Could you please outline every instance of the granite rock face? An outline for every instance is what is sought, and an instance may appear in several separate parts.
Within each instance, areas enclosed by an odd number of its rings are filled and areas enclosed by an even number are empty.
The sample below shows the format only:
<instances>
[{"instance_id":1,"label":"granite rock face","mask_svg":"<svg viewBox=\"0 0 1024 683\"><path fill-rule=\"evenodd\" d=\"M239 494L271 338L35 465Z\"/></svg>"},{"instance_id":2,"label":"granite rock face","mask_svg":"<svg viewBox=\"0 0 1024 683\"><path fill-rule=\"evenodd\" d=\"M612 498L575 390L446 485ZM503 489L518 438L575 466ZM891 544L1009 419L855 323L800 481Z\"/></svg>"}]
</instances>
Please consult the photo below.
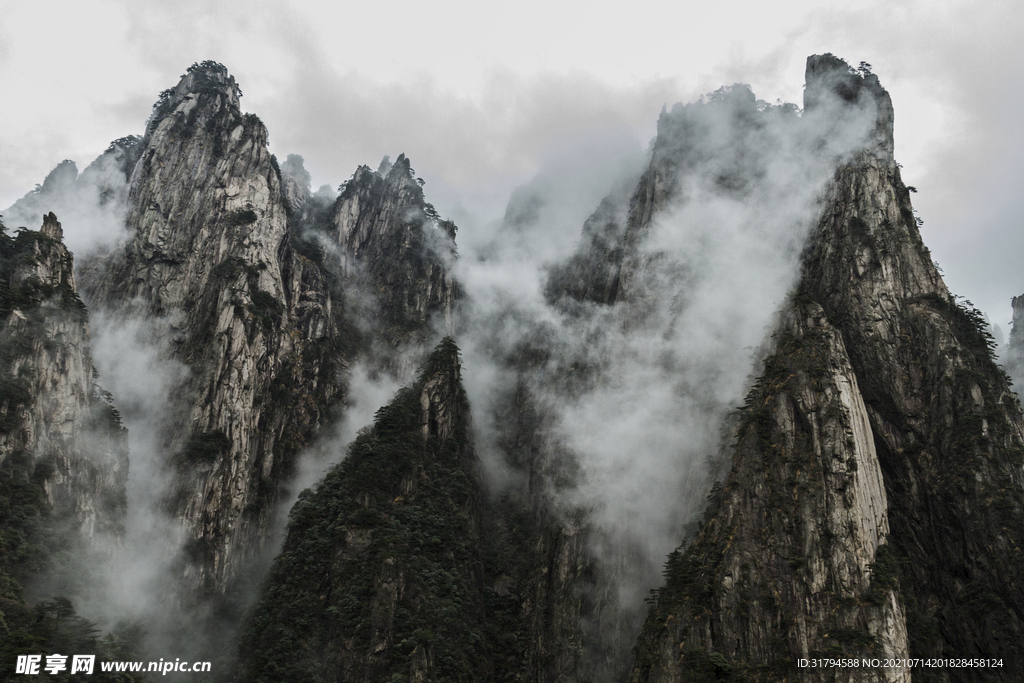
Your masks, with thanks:
<instances>
[{"instance_id":1,"label":"granite rock face","mask_svg":"<svg viewBox=\"0 0 1024 683\"><path fill-rule=\"evenodd\" d=\"M187 574L194 586L222 591L248 554L260 550L281 478L287 477L297 448L315 431L328 407L343 391L336 369L343 360L331 343L338 328L327 286L317 268L287 248L288 220L282 200L280 175L267 149L267 130L256 116L240 113L237 86L222 66L205 64L189 70L177 87L163 93L148 125L130 181L126 220L131 235L123 246L91 269L86 291L90 302L116 316L166 320L169 354L189 368L188 378L175 391L175 414L166 417L163 442L179 484L170 505L191 536ZM287 406L271 397L293 399ZM309 365L295 363L305 354Z\"/></svg>"},{"instance_id":2,"label":"granite rock face","mask_svg":"<svg viewBox=\"0 0 1024 683\"><path fill-rule=\"evenodd\" d=\"M55 569L46 558L73 548L72 554L101 551L118 542L124 532L126 508L125 484L128 474L127 436L108 394L98 386L90 352L90 337L85 308L77 294L71 254L62 243L63 231L53 212L44 216L40 231L23 230L13 237L0 233L0 280L0 383L0 470L4 478L2 527L5 551L0 569L23 581L35 579L25 567L46 573Z\"/></svg>"},{"instance_id":3,"label":"granite rock face","mask_svg":"<svg viewBox=\"0 0 1024 683\"><path fill-rule=\"evenodd\" d=\"M735 445L726 453L732 468L713 496L699 535L669 558L665 581L639 641L632 681L734 680L819 680L819 673L795 666L800 657L997 657L1010 669L846 669L828 674L838 680L1012 680L1021 655L1019 614L1024 603L1012 566L1020 552L1022 427L1019 405L992 359L992 343L980 314L957 304L947 291L920 238L907 191L892 155L892 109L875 76L854 73L832 55L808 59L807 111L827 89L849 102L868 95L877 101L876 127L860 153L840 166L822 199L820 218L802 257L802 277L774 340L774 348L743 409Z\"/></svg>"},{"instance_id":4,"label":"granite rock face","mask_svg":"<svg viewBox=\"0 0 1024 683\"><path fill-rule=\"evenodd\" d=\"M1011 303L1013 314L1012 327L1003 359L1005 368L1014 385L1019 397L1020 387L1024 386L1024 295L1012 297Z\"/></svg>"},{"instance_id":5,"label":"granite rock face","mask_svg":"<svg viewBox=\"0 0 1024 683\"><path fill-rule=\"evenodd\" d=\"M352 285L373 297L373 311L368 311L366 327L371 331L371 353L377 365L405 381L411 379L419 353L410 352L411 348L423 348L431 334L453 334L456 323L454 315L459 292L451 270L457 255L455 248L456 225L450 221L441 220L431 205L425 202L422 187L416 178L407 158L402 153L392 165L386 158L376 173L363 165L344 186L333 208L332 238L342 247L342 270Z\"/></svg>"},{"instance_id":6,"label":"granite rock face","mask_svg":"<svg viewBox=\"0 0 1024 683\"><path fill-rule=\"evenodd\" d=\"M674 418L691 430L690 442L716 447L703 423L723 424L742 392L741 379L723 365L749 362L736 338L763 340L762 324L742 322L729 330L715 328L717 318L736 316L771 324L771 314L732 305L733 296L752 298L761 292L740 291L731 282L752 280L748 272L721 270L717 264L735 262L736 267L775 278L751 285L765 290L780 287L781 298L799 264L798 255L813 222L819 193L837 164L846 162L869 141L880 106L872 96L826 97L802 117L794 105L772 105L757 100L748 87L737 85L720 89L697 102L661 112L649 163L631 193L612 192L586 222L577 252L565 263L551 269L546 293L549 301L575 319L606 320L623 349L579 365L549 358L544 362L564 368L577 388L565 395L568 402L619 373L625 359L659 348L643 368L667 378L662 402L639 399L656 410L679 407ZM630 539L604 539L602 525L584 514L582 528L586 530L574 562L585 569L572 588L584 597L577 618L583 655L574 674L582 680L621 680L629 666L632 635L639 629L638 604L623 603L620 588L653 579L637 570L644 560L644 549L630 547ZM872 528L849 542L859 555L848 562L862 569L871 563L884 522L872 519ZM664 504L684 512L695 489L703 488L701 467L679 462L689 468L676 493L681 500ZM880 480L855 494L861 504L884 514L884 505L877 501ZM636 456L638 470L659 459L638 446ZM553 464L547 455L535 451L533 468L542 471ZM565 381L546 367L542 374L550 385ZM842 559L829 557L844 576L851 572ZM769 264L743 262L744 252ZM848 386L849 377L833 379L836 386ZM723 404L724 397L735 389L737 398ZM831 523L838 527L848 520L838 518ZM763 300L773 310L779 301Z\"/></svg>"},{"instance_id":7,"label":"granite rock face","mask_svg":"<svg viewBox=\"0 0 1024 683\"><path fill-rule=\"evenodd\" d=\"M191 595L229 596L269 548L276 507L287 495L300 454L347 405L351 367L358 362L405 385L316 487L301 494L290 516L287 536L243 628L237 680L446 680L554 683L732 680L1011 681L1022 665L1024 594L1017 577L1024 558L1024 430L1019 403L992 358L992 344L980 315L951 297L924 246L893 152L893 105L876 77L828 54L807 59L805 109L762 103L745 86L726 87L697 103L662 111L648 166L633 186L614 190L585 223L577 253L549 269L544 315L534 320L511 304L486 321L460 312L461 287L454 277L456 226L436 214L406 156L359 169L338 191L312 189L300 156L277 164L261 120L240 110L240 89L222 65L197 63L157 102L143 138L123 138L82 174L68 161L15 207L22 214L73 195L122 219L128 238L78 269L84 297L107 321L148 321L159 356L186 368L169 396L156 441L171 494L159 505L183 526L185 540L177 570ZM32 483L34 496L86 544L121 533L127 460L123 430L109 396L95 385L85 316L59 222L49 213L41 231L3 237L0 428L0 471ZM682 517L706 479L696 472L678 491L680 549L670 555L640 632L646 608L630 589L654 561L601 526L600 503L580 495L584 460L558 419L625 366L681 376L662 400L693 406L692 422L725 422L730 433L702 520L684 533ZM688 306L707 282L700 258L676 258L664 240L693 206L723 208L740 237L792 225L779 256L792 276L744 406L729 420L715 354L686 346ZM456 336L472 323L506 382L495 388L488 447L501 451L508 481L486 487L477 459ZM848 668L826 672L796 666L797 659L824 658L982 657L1002 659L1003 668ZM536 220L536 197L524 192L505 215L509 229ZM787 204L772 197L798 195L785 216L755 215ZM633 342L654 358L645 367Z\"/></svg>"},{"instance_id":8,"label":"granite rock face","mask_svg":"<svg viewBox=\"0 0 1024 683\"><path fill-rule=\"evenodd\" d=\"M276 503L294 471L297 455L345 400L346 369L367 345L380 345L400 356L408 337L423 334L429 314L443 307L449 319L455 288L447 268L425 256L425 236L437 231L425 216L422 189L409 177L407 161L390 182L357 204L309 192L309 177L299 157L290 157L282 169L267 149L267 129L255 115L240 112L238 86L222 65L206 62L192 66L176 87L162 93L139 146L126 200L129 238L119 249L90 262L85 290L88 300L114 318L157 320L166 332L161 353L187 366L187 378L173 390L172 413L163 420L163 449L176 482L168 509L185 524L189 538L185 573L192 585L208 592L224 592L249 559L263 550ZM332 239L331 217L355 210L361 241ZM386 317L402 327L403 335L389 336L392 328L371 324L351 311L368 310L370 322ZM447 224L434 247L453 253L454 225ZM376 291L355 283L349 272L370 273ZM376 218L359 222L359 210ZM386 263L378 263L382 248L387 247Z\"/></svg>"},{"instance_id":9,"label":"granite rock face","mask_svg":"<svg viewBox=\"0 0 1024 683\"><path fill-rule=\"evenodd\" d=\"M705 527L686 552L670 555L666 570L667 584L661 588L644 632L632 680L665 681L699 679L733 671L745 680L782 675L791 659L844 654L844 648L867 648L863 655L904 659L907 655L906 620L902 601L890 577L878 578L879 549L888 539L887 497L867 413L842 337L815 303L793 307L777 334L776 352L765 361L766 370L748 398L733 453L734 465L725 483L714 489ZM849 680L910 680L905 671L877 678L877 672L857 672Z\"/></svg>"}]
</instances>

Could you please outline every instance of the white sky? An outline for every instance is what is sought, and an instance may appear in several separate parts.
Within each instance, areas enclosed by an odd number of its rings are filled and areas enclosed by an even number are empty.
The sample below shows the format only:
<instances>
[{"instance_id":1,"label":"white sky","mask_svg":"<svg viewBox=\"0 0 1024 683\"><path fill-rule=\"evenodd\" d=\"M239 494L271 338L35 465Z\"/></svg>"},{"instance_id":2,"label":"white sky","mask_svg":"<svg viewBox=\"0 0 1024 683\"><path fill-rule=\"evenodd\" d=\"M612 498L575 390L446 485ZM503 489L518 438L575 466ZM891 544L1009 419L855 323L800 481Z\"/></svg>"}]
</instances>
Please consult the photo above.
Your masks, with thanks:
<instances>
[{"instance_id":1,"label":"white sky","mask_svg":"<svg viewBox=\"0 0 1024 683\"><path fill-rule=\"evenodd\" d=\"M648 144L661 105L691 100L724 84L748 82L760 99L801 102L804 60L808 54L831 52L854 64L867 60L892 96L896 113L896 153L906 181L920 190L913 200L925 222L923 234L954 292L967 296L1008 333L1009 297L1024 293L1024 137L1020 118L1024 107L1024 3L1014 0L935 2L679 2L646 0L615 3L522 0L512 3L431 1L281 2L0 0L0 207L6 207L37 184L62 158L74 159L81 170L115 138L141 131L158 92L173 85L192 62L210 58L226 65L243 89L242 109L259 114L271 132L271 148L282 160L289 152L304 155L315 184L339 185L361 162L375 166L384 154L407 153L441 214L499 216L512 188L567 155L590 160Z\"/></svg>"}]
</instances>

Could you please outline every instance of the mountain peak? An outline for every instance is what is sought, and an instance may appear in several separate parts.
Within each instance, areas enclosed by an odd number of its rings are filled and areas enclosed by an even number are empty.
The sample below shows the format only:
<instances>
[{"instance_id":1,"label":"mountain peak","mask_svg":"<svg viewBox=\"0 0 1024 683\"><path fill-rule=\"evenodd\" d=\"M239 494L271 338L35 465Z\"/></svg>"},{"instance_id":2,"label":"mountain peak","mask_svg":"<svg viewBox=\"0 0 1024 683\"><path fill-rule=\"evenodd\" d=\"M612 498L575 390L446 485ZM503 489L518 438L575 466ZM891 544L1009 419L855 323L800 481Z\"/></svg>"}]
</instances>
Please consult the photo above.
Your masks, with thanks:
<instances>
[{"instance_id":1,"label":"mountain peak","mask_svg":"<svg viewBox=\"0 0 1024 683\"><path fill-rule=\"evenodd\" d=\"M56 216L52 211L43 216L43 223L40 232L54 239L59 240L63 240L63 233L61 225Z\"/></svg>"},{"instance_id":2,"label":"mountain peak","mask_svg":"<svg viewBox=\"0 0 1024 683\"><path fill-rule=\"evenodd\" d=\"M146 139L154 131L156 127L166 116L175 111L183 104L191 100L182 111L186 115L200 102L214 103L216 109L225 109L240 115L240 100L242 92L234 78L222 64L209 60L199 63L193 63L181 77L177 85L161 92L147 126Z\"/></svg>"},{"instance_id":3,"label":"mountain peak","mask_svg":"<svg viewBox=\"0 0 1024 683\"><path fill-rule=\"evenodd\" d=\"M805 76L804 109L809 112L824 106L826 99L835 99L853 106L873 106L877 115L872 135L875 154L888 162L893 163L894 146L893 135L894 111L889 94L881 85L878 77L871 72L871 65L863 61L856 70L844 60L829 53L822 55L812 55L807 58Z\"/></svg>"},{"instance_id":4,"label":"mountain peak","mask_svg":"<svg viewBox=\"0 0 1024 683\"><path fill-rule=\"evenodd\" d=\"M74 184L78 177L78 171L76 163L71 160L65 159L52 170L45 178L39 192L51 193L65 191Z\"/></svg>"},{"instance_id":5,"label":"mountain peak","mask_svg":"<svg viewBox=\"0 0 1024 683\"><path fill-rule=\"evenodd\" d=\"M387 175L389 178L393 175L400 178L411 177L415 174L414 173L411 167L411 163L404 153L401 153L393 164L388 166Z\"/></svg>"},{"instance_id":6,"label":"mountain peak","mask_svg":"<svg viewBox=\"0 0 1024 683\"><path fill-rule=\"evenodd\" d=\"M225 94L237 108L242 93L235 80L229 73L225 66L211 60L206 60L200 63L193 63L182 77L175 91L199 95L204 94Z\"/></svg>"}]
</instances>

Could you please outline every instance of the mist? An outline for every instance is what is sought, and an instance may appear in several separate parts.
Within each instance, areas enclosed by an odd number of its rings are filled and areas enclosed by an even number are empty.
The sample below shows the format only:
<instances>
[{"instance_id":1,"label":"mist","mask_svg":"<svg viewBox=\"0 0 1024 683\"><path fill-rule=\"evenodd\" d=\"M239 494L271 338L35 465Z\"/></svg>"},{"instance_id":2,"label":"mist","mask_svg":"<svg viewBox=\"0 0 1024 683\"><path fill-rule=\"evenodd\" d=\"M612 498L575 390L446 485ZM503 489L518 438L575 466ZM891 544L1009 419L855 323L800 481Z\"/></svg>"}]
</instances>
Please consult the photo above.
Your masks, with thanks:
<instances>
[{"instance_id":1,"label":"mist","mask_svg":"<svg viewBox=\"0 0 1024 683\"><path fill-rule=\"evenodd\" d=\"M174 358L174 340L181 338L182 320L147 315L145 302L131 302L115 310L90 307L91 353L102 387L111 392L129 436L128 512L123 539L105 539L105 551L92 559L91 572L73 598L81 610L107 631L131 626L141 628L144 657L154 661L171 653L195 660L213 660L217 669L225 671L234 657L235 635L273 557L279 552L290 510L302 490L315 485L331 467L340 462L360 430L372 423L376 411L391 400L403 381L363 360L344 369L345 398L342 405L327 418L317 438L298 454L296 472L282 487L282 495L275 503L263 545L248 558L248 567L236 577L227 595L208 599L190 592L182 580L193 536L171 511L178 487L185 485L176 469L171 434L188 426L187 407L180 398L190 379L190 368ZM345 293L356 325L368 330L372 325L370 295L356 287ZM333 244L335 261L328 259L329 267L341 268L340 253Z\"/></svg>"},{"instance_id":2,"label":"mist","mask_svg":"<svg viewBox=\"0 0 1024 683\"><path fill-rule=\"evenodd\" d=\"M127 173L134 161L132 155L139 138L127 137L114 142L80 174L74 161L64 160L49 173L41 184L3 211L4 220L9 228L24 227L35 230L40 226L42 214L53 211L70 229L65 232L64 241L69 250L80 259L111 249L128 236L125 224L125 201L128 192Z\"/></svg>"},{"instance_id":3,"label":"mist","mask_svg":"<svg viewBox=\"0 0 1024 683\"><path fill-rule=\"evenodd\" d=\"M323 427L315 442L303 449L298 458L297 472L286 488L289 492L278 504L275 523L271 533L273 539L270 544L276 552L283 540L288 514L303 490L316 486L329 470L343 459L351 442L355 440L361 430L373 424L375 414L383 406L388 404L402 385L396 378L388 374L378 372L365 363L359 361L347 372L346 393L343 409L333 421Z\"/></svg>"},{"instance_id":4,"label":"mist","mask_svg":"<svg viewBox=\"0 0 1024 683\"><path fill-rule=\"evenodd\" d=\"M514 383L525 379L554 440L572 456L546 484L566 518L578 510L587 512L590 550L632 626L637 627L647 592L659 584L663 559L685 539L687 526L705 506L704 496L714 476L724 476L721 452L730 436L724 426L758 371L776 318L798 278L800 253L810 227L816 223L818 198L836 166L864 144L876 116L872 102L849 108L833 101L802 115L794 105L757 103L747 87L739 84L663 114L648 174L668 173L660 182L675 188L646 227L633 220L618 227L618 238L626 244L617 299L609 304L575 300L546 286L551 266L589 248L577 209L598 190L622 205L637 186L640 169L634 159L617 165L619 172L571 178L552 172L513 194L500 234L485 243L463 242L458 272L469 298L470 322L462 339L467 389L477 422L478 448L494 489L515 485L520 480L498 445L501 426L494 420ZM509 362L527 347L543 354L544 362L526 369ZM627 221L624 205L618 220Z\"/></svg>"},{"instance_id":5,"label":"mist","mask_svg":"<svg viewBox=\"0 0 1024 683\"><path fill-rule=\"evenodd\" d=\"M523 484L523 474L502 448L500 418L513 386L526 383L552 446L543 486L564 520L586 515L588 550L627 625L626 640L634 638L648 591L658 585L665 556L686 539L714 476L721 476L729 415L740 403L769 345L774 322L798 279L800 251L816 218L819 195L836 167L864 144L876 113L871 107L824 102L811 113L792 105L758 102L747 86L735 85L662 113L658 138L647 145L628 134L579 139L550 155L534 180L513 192L501 222L467 212L458 217L460 258L451 264L467 298L455 327L483 470L491 491L512 491ZM186 532L165 506L174 476L163 437L175 412L174 393L188 379L187 367L170 359L173 320L90 311L94 358L103 387L111 392L130 435L129 514L125 539L98 573L107 579L81 607L107 627L124 618L152 625L151 641L163 654L180 645L183 630L196 616L172 587L181 570ZM69 227L67 241L78 256L110 249L124 236L125 152L115 147L79 176L74 165L63 164L45 183L6 212L12 226L50 206ZM346 398L339 417L298 457L298 470L276 511L268 552L278 550L288 511L299 494L343 458L348 444L411 376L421 349L404 349L402 365L389 374L366 362L346 369ZM554 274L567 260L595 249L583 223L606 197L617 222L614 237L624 245L617 296L610 302L579 300L560 288ZM630 213L643 173L664 190L648 222ZM373 328L373 297L354 286L345 294L357 327ZM317 235L331 265L353 277L359 267L332 242ZM512 360L525 351L537 352L540 362L517 367ZM450 331L451 325L435 321L434 338Z\"/></svg>"},{"instance_id":6,"label":"mist","mask_svg":"<svg viewBox=\"0 0 1024 683\"><path fill-rule=\"evenodd\" d=\"M167 501L174 492L166 436L176 413L172 395L190 375L187 367L170 358L169 341L174 321L167 318L146 318L93 308L90 312L91 353L101 386L112 393L129 438L129 469L127 485L127 512L124 535L96 560L91 583L76 599L82 613L88 614L105 630L134 625L144 637L139 644L155 659L174 651L183 652L182 637L191 616L177 588L186 534L182 524L168 514Z\"/></svg>"}]
</instances>

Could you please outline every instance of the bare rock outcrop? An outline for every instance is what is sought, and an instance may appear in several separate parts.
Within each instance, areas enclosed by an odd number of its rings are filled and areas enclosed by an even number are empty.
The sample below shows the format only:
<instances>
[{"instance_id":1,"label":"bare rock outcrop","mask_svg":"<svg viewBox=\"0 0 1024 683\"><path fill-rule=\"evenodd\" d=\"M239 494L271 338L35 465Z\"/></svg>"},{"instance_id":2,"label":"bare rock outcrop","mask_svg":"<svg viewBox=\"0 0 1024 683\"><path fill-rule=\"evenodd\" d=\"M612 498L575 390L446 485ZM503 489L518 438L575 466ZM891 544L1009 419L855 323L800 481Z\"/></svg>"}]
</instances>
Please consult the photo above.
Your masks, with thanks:
<instances>
[{"instance_id":1,"label":"bare rock outcrop","mask_svg":"<svg viewBox=\"0 0 1024 683\"><path fill-rule=\"evenodd\" d=\"M412 378L417 358L423 355L422 349L435 334L454 334L459 287L452 274L452 266L457 254L455 246L456 225L450 221L442 220L430 204L425 202L421 184L415 176L408 159L402 153L393 164L383 162L377 172L363 165L343 187L333 210L333 239L342 247L343 269L350 282L361 291L371 293L374 308L372 321L367 322L373 340L371 352L378 366L405 380Z\"/></svg>"},{"instance_id":2,"label":"bare rock outcrop","mask_svg":"<svg viewBox=\"0 0 1024 683\"><path fill-rule=\"evenodd\" d=\"M11 237L0 227L0 472L3 478L0 532L5 540L0 572L28 581L58 570L54 557L70 551L72 562L62 558L64 572L80 571L90 551L100 551L118 543L124 532L128 467L127 436L110 396L98 386L90 352L90 337L85 308L77 293L71 254L62 243L63 228L52 212L44 216L40 231L24 230ZM62 590L69 591L68 576L51 577Z\"/></svg>"},{"instance_id":3,"label":"bare rock outcrop","mask_svg":"<svg viewBox=\"0 0 1024 683\"><path fill-rule=\"evenodd\" d=\"M163 457L176 482L166 506L187 530L185 573L192 587L223 594L251 559L263 551L277 502L288 487L300 449L311 442L331 413L344 407L347 366L367 349L381 349L376 368L402 375L418 362L416 354L437 337L429 330L435 315L450 324L457 288L451 276L455 225L440 220L426 202L404 156L385 180L362 168L341 197L309 190L310 178L298 156L291 155L282 167L267 149L268 131L256 115L241 112L239 87L220 63L193 64L177 86L162 93L135 154L124 208L130 238L116 250L92 260L84 274L86 298L113 319L148 318L166 333L153 341L161 354L187 366L186 376L170 397L172 408L161 426Z\"/></svg>"},{"instance_id":4,"label":"bare rock outcrop","mask_svg":"<svg viewBox=\"0 0 1024 683\"><path fill-rule=\"evenodd\" d=\"M892 156L892 108L876 77L828 55L808 58L806 111L813 111L828 92L847 102L875 100L875 126L862 151L840 166L822 198L819 221L802 256L802 275L761 376L744 406L736 444L728 452L732 470L714 494L697 539L673 554L638 646L632 681L731 680L819 680L820 672L796 666L799 659L822 658L996 658L998 668L848 667L828 673L842 681L1011 681L1021 663L1021 622L1024 600L1014 569L1021 552L1024 435L1019 404L992 358L993 345L980 313L958 304L945 287L920 236L909 197Z\"/></svg>"},{"instance_id":5,"label":"bare rock outcrop","mask_svg":"<svg viewBox=\"0 0 1024 683\"><path fill-rule=\"evenodd\" d=\"M346 351L340 342L343 306L322 267L292 249L279 169L267 148L267 129L256 116L240 112L238 86L223 66L206 62L192 67L176 87L162 93L147 128L131 177L127 205L128 242L89 270L88 299L117 318L139 316L163 321L167 337L153 341L189 369L186 381L175 389L173 414L167 415L163 427L164 450L178 482L170 508L185 524L191 538L186 572L194 586L223 592L251 554L261 551L277 497L291 472L298 449L312 438L331 406L342 397Z\"/></svg>"}]
</instances>

